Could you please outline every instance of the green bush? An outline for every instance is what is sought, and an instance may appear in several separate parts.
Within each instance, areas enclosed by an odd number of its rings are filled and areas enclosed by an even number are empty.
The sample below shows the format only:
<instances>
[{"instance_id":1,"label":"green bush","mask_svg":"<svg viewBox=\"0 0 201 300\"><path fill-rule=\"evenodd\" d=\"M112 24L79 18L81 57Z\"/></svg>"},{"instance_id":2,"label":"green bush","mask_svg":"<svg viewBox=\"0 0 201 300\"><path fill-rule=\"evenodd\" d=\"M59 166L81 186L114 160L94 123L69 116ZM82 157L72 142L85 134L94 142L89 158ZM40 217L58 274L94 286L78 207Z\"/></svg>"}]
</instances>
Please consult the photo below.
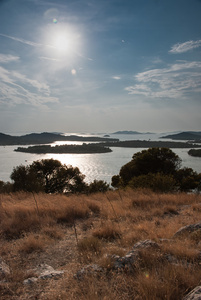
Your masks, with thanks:
<instances>
[{"instance_id":1,"label":"green bush","mask_svg":"<svg viewBox=\"0 0 201 300\"><path fill-rule=\"evenodd\" d=\"M94 181L90 183L87 189L88 193L89 193L105 192L109 190L109 184L106 184L108 183L102 180L94 180Z\"/></svg>"},{"instance_id":2,"label":"green bush","mask_svg":"<svg viewBox=\"0 0 201 300\"><path fill-rule=\"evenodd\" d=\"M149 188L154 191L158 191L165 192L177 190L183 191L200 190L201 188L201 174L197 173L190 168L186 168L180 169L181 160L171 149L167 148L149 148L148 150L144 150L140 152L135 153L131 161L121 167L119 174L112 177L112 186L117 188L129 186L133 188Z\"/></svg>"},{"instance_id":3,"label":"green bush","mask_svg":"<svg viewBox=\"0 0 201 300\"><path fill-rule=\"evenodd\" d=\"M128 186L132 188L147 188L152 190L156 192L170 192L175 190L176 188L176 181L173 177L172 175L165 175L161 173L155 173L157 174L150 173L146 175L141 175L137 177L133 177L129 183Z\"/></svg>"}]
</instances>

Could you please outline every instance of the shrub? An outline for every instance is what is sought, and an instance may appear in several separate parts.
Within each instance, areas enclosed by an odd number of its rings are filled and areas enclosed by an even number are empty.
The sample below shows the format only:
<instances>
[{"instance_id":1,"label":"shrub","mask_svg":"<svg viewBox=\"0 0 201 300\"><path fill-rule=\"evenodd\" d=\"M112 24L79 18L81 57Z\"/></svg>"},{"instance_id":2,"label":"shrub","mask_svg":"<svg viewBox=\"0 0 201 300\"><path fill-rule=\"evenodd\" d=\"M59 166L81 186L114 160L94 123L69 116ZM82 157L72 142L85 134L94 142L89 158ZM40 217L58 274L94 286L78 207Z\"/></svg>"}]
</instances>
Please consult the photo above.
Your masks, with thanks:
<instances>
[{"instance_id":1,"label":"shrub","mask_svg":"<svg viewBox=\"0 0 201 300\"><path fill-rule=\"evenodd\" d=\"M90 183L87 189L88 193L89 193L105 192L109 190L109 184L106 184L108 183L102 180L94 180L94 181Z\"/></svg>"},{"instance_id":2,"label":"shrub","mask_svg":"<svg viewBox=\"0 0 201 300\"><path fill-rule=\"evenodd\" d=\"M45 242L44 244L44 239L36 237L36 236L32 234L26 237L25 237L20 247L19 246L19 251L24 253L29 254L33 252L40 251L44 250Z\"/></svg>"},{"instance_id":3,"label":"shrub","mask_svg":"<svg viewBox=\"0 0 201 300\"><path fill-rule=\"evenodd\" d=\"M112 240L120 238L120 230L116 228L117 227L112 224L108 223L109 224L106 224L98 229L94 230L93 235L94 236L100 239Z\"/></svg>"},{"instance_id":4,"label":"shrub","mask_svg":"<svg viewBox=\"0 0 201 300\"><path fill-rule=\"evenodd\" d=\"M90 251L96 253L96 254L99 253L101 248L101 244L100 240L96 237L92 237L94 236L86 238L85 238L78 242L78 250L82 252L86 252Z\"/></svg>"},{"instance_id":5,"label":"shrub","mask_svg":"<svg viewBox=\"0 0 201 300\"><path fill-rule=\"evenodd\" d=\"M155 192L170 192L175 190L176 186L176 182L172 175L165 175L160 173L152 174L154 173L150 173L146 175L142 175L137 177L133 177L128 184L129 187L134 188L148 188L154 191Z\"/></svg>"}]
</instances>

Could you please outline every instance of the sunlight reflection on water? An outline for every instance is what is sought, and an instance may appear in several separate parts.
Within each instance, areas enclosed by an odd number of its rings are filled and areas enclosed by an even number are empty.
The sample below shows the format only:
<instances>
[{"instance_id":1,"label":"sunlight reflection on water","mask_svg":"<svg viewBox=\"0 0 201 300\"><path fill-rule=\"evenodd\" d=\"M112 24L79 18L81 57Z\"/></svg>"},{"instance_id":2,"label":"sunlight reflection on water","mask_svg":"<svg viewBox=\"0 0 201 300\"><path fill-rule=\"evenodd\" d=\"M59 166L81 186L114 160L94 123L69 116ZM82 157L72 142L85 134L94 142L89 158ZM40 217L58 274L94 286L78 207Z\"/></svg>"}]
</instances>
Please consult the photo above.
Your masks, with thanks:
<instances>
[{"instance_id":1,"label":"sunlight reflection on water","mask_svg":"<svg viewBox=\"0 0 201 300\"><path fill-rule=\"evenodd\" d=\"M0 180L6 181L10 181L10 175L14 167L21 165L19 164L28 165L34 161L42 159L52 158L60 160L62 164L71 165L74 167L78 167L82 173L86 176L85 179L86 182L90 182L95 179L100 180L104 180L111 184L111 176L118 174L121 167L132 159L133 154L140 151L145 148L130 149L132 148L111 148L114 152L99 154L47 154L41 155L25 153L16 152L12 151L19 146L5 146L7 147L0 146ZM201 158L192 157L188 155L188 149L173 149L174 152L179 155L182 160L182 167L190 167L197 172L201 172ZM67 144L81 144L84 142L64 142ZM62 142L57 142L53 144L56 145L65 144ZM133 135L130 139L134 139ZM129 138L126 136L127 140Z\"/></svg>"}]
</instances>

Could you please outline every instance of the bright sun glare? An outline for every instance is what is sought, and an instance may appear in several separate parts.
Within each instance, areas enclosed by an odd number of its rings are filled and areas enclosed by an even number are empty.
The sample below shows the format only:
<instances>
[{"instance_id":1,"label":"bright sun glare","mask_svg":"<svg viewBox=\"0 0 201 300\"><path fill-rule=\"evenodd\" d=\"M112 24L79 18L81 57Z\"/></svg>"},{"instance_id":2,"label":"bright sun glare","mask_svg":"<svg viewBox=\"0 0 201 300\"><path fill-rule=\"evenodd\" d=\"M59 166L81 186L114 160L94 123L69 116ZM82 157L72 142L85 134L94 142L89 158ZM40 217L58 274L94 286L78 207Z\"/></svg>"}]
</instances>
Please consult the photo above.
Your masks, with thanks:
<instances>
[{"instance_id":1,"label":"bright sun glare","mask_svg":"<svg viewBox=\"0 0 201 300\"><path fill-rule=\"evenodd\" d=\"M69 37L63 33L60 33L54 37L53 42L53 48L54 46L57 50L62 51L67 51L70 47L70 42L71 42Z\"/></svg>"},{"instance_id":2,"label":"bright sun glare","mask_svg":"<svg viewBox=\"0 0 201 300\"><path fill-rule=\"evenodd\" d=\"M53 49L60 55L72 55L76 53L78 49L80 40L80 35L70 26L66 26L58 25L58 23L53 25L56 27L49 31L47 44Z\"/></svg>"}]
</instances>

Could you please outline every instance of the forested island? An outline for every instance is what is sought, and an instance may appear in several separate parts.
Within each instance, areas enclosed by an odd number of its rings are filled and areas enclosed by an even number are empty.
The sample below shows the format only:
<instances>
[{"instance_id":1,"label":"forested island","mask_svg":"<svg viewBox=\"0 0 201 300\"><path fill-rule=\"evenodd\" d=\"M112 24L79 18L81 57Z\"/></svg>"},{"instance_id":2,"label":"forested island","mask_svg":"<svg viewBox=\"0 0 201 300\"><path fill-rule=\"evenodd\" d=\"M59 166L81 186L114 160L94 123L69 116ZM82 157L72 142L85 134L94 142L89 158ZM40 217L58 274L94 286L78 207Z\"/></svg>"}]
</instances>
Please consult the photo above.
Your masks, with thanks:
<instances>
[{"instance_id":1,"label":"forested island","mask_svg":"<svg viewBox=\"0 0 201 300\"><path fill-rule=\"evenodd\" d=\"M175 134L168 135L166 136L161 137L164 138L175 140L189 140L197 142L201 142L201 132L187 131L188 132L183 132Z\"/></svg>"},{"instance_id":2,"label":"forested island","mask_svg":"<svg viewBox=\"0 0 201 300\"><path fill-rule=\"evenodd\" d=\"M169 148L198 148L199 145L187 143L188 142L173 142L153 141L130 140L132 141L107 142L99 143L92 143L88 144L84 143L81 145L55 145L57 146L46 145L30 146L27 148L19 147L13 151L19 152L32 153L37 154L56 153L60 154L69 153L79 154L100 153L107 153L113 151L108 147L138 148L162 147Z\"/></svg>"},{"instance_id":3,"label":"forested island","mask_svg":"<svg viewBox=\"0 0 201 300\"><path fill-rule=\"evenodd\" d=\"M67 154L71 153L76 154L82 154L101 153L106 153L111 152L113 151L109 148L104 146L105 145L100 145L96 143L94 144L87 144L83 143L82 145L59 145L53 146L49 145L37 146L31 146L27 148L21 147L19 147L13 151L20 152L30 153L39 154L53 153L62 154Z\"/></svg>"},{"instance_id":4,"label":"forested island","mask_svg":"<svg viewBox=\"0 0 201 300\"><path fill-rule=\"evenodd\" d=\"M196 157L201 157L201 149L190 149L188 152L189 155Z\"/></svg>"},{"instance_id":5,"label":"forested island","mask_svg":"<svg viewBox=\"0 0 201 300\"><path fill-rule=\"evenodd\" d=\"M65 136L61 134L44 132L42 133L33 133L21 136L13 136L1 133L0 134L0 144L1 146L14 145L21 145L42 144L47 144L52 143L58 141L72 141L95 142L114 141L119 141L119 139L105 137L87 136L81 136L73 135Z\"/></svg>"},{"instance_id":6,"label":"forested island","mask_svg":"<svg viewBox=\"0 0 201 300\"><path fill-rule=\"evenodd\" d=\"M116 134L120 135L123 134L123 135L127 134L131 135L146 134L155 134L150 132L141 133L143 132L133 131L118 131L113 133L111 133L115 135Z\"/></svg>"},{"instance_id":7,"label":"forested island","mask_svg":"<svg viewBox=\"0 0 201 300\"><path fill-rule=\"evenodd\" d=\"M175 148L197 148L201 146L199 145L198 145L186 142L182 142L164 141L155 141L137 140L127 140L129 141L125 141L109 142L100 143L98 144L104 145L108 147L116 147L135 148L147 148L156 147Z\"/></svg>"}]
</instances>

